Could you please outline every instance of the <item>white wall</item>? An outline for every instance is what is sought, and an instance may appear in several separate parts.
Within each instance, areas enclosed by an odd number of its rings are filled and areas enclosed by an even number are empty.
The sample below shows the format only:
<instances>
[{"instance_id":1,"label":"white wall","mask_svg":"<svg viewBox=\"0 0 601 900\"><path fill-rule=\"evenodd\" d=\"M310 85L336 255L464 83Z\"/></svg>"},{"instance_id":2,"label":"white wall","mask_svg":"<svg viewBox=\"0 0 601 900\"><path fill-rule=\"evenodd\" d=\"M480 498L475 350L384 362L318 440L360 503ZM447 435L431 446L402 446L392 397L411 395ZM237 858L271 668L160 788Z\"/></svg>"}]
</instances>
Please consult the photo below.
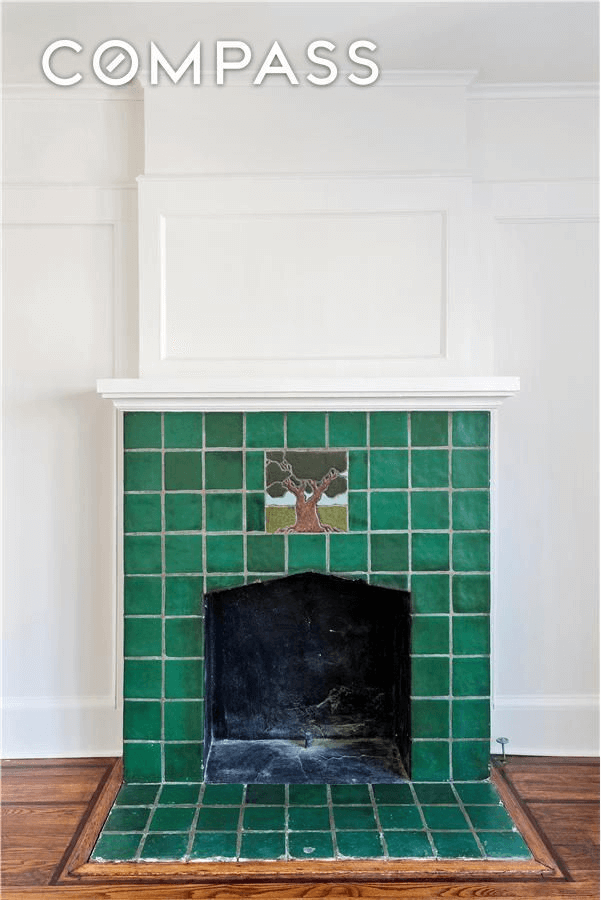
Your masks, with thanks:
<instances>
[{"instance_id":1,"label":"white wall","mask_svg":"<svg viewBox=\"0 0 601 900\"><path fill-rule=\"evenodd\" d=\"M596 357L596 146L596 100L585 92L467 92L454 86L445 119L432 114L441 105L439 92L425 102L424 87L386 87L370 114L383 123L375 143L336 99L345 96L341 88L323 95L324 119L343 112L344 130L328 129L325 156L315 151L319 141L296 130L292 95L268 155L257 134L240 130L235 87L222 108L208 102L192 117L186 89L157 93L147 108L146 173L142 189L142 297L153 297L161 278L157 257L158 218L171 203L182 216L200 207L214 213L225 196L240 198L263 190L259 170L267 174L269 202L299 196L299 184L310 185L318 209L362 202L385 182L393 207L415 215L441 210L447 224L448 258L448 347L440 360L408 359L391 371L471 374L521 375L523 392L499 413L493 736L507 734L512 752L588 754L596 751L597 670ZM143 171L141 102L92 89L68 95L14 88L5 101L5 223L5 495L4 756L118 753L121 741L116 676L119 618L114 607L113 415L93 393L96 376L136 375L135 176ZM268 89L260 94L260 116L267 127L272 109L281 112L281 91ZM185 176L183 191L164 179L175 172ZM416 314L417 337L429 333ZM201 175L218 171L225 183ZM350 170L360 177L331 179Z\"/></svg>"}]
</instances>

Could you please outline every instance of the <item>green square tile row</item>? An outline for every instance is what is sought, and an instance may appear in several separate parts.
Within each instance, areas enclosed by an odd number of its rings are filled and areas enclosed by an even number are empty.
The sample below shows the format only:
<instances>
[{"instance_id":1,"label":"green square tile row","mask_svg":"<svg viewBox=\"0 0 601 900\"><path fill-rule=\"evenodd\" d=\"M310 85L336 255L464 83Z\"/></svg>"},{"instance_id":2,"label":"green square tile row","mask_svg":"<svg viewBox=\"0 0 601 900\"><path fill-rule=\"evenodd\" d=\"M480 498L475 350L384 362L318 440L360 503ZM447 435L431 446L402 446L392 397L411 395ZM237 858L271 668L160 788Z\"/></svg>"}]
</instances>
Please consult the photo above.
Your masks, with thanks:
<instances>
[{"instance_id":1,"label":"green square tile row","mask_svg":"<svg viewBox=\"0 0 601 900\"><path fill-rule=\"evenodd\" d=\"M490 425L488 412L427 412L235 413L126 413L124 423L125 710L124 714L125 768L127 780L198 780L202 770L203 664L202 596L206 591L307 570L329 572L411 592L413 613L412 656L412 772L415 780L486 777L488 762L490 676L489 672L490 552L489 447ZM349 533L265 535L264 450L287 447L303 448L340 447L349 450Z\"/></svg>"},{"instance_id":2,"label":"green square tile row","mask_svg":"<svg viewBox=\"0 0 601 900\"><path fill-rule=\"evenodd\" d=\"M410 857L529 858L530 852L490 782L468 782L451 784L406 782L398 784L328 785L159 784L126 784L121 789L92 854L94 860L244 860L374 858L384 859Z\"/></svg>"}]
</instances>

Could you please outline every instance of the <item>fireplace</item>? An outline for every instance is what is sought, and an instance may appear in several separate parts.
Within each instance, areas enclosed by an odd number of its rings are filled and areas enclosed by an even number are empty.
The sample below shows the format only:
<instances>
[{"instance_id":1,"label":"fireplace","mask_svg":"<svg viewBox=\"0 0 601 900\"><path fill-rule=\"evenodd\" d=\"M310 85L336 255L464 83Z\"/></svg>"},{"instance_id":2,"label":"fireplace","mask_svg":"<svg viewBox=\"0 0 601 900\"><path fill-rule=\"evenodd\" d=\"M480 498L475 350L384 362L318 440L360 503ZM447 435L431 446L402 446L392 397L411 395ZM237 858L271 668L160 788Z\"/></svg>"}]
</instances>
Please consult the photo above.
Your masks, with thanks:
<instances>
[{"instance_id":1,"label":"fireplace","mask_svg":"<svg viewBox=\"0 0 601 900\"><path fill-rule=\"evenodd\" d=\"M205 599L205 637L206 708L204 780L209 783L310 783L314 784L385 783L406 780L410 771L409 593L325 574L304 573L209 593Z\"/></svg>"},{"instance_id":2,"label":"fireplace","mask_svg":"<svg viewBox=\"0 0 601 900\"><path fill-rule=\"evenodd\" d=\"M490 413L481 409L421 410L250 411L189 409L124 413L124 763L127 782L199 782L205 769L206 710L203 596L310 571L411 594L411 644L410 751L412 779L422 782L486 778L489 758L490 464ZM268 465L291 452L321 455L334 452L344 481L332 498L321 497L317 510L324 530L301 533L295 529L294 510L269 490Z\"/></svg>"}]
</instances>

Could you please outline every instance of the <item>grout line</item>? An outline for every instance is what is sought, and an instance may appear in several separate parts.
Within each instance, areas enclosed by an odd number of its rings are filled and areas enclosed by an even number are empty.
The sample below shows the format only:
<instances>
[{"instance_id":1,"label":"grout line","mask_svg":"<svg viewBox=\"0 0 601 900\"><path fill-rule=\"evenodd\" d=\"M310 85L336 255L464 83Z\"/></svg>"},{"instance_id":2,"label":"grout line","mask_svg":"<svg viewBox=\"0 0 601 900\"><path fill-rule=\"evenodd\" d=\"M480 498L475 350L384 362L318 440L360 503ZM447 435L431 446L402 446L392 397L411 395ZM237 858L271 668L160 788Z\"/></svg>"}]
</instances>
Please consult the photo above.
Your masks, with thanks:
<instances>
[{"instance_id":1,"label":"grout line","mask_svg":"<svg viewBox=\"0 0 601 900\"><path fill-rule=\"evenodd\" d=\"M411 779L408 783L413 797L414 804L417 809L421 819L423 827L426 833L427 838L430 844L434 857L438 857L438 852L435 845L431 831L426 821L421 804L418 798L413 782Z\"/></svg>"},{"instance_id":2,"label":"grout line","mask_svg":"<svg viewBox=\"0 0 601 900\"><path fill-rule=\"evenodd\" d=\"M166 568L166 557L165 534L166 523L165 462L165 428L164 413L161 413L161 513L161 639L161 703L160 707L161 719L161 736L160 753L161 781L165 783L166 775L165 746L165 704L166 682L166 623L165 619L166 607L166 582L165 578Z\"/></svg>"},{"instance_id":3,"label":"grout line","mask_svg":"<svg viewBox=\"0 0 601 900\"><path fill-rule=\"evenodd\" d=\"M189 831L189 838L185 856L186 860L188 860L191 854L195 838L196 827L200 813L203 798L206 787L206 783L202 782L200 786L199 793L196 804L196 808Z\"/></svg>"},{"instance_id":4,"label":"grout line","mask_svg":"<svg viewBox=\"0 0 601 900\"><path fill-rule=\"evenodd\" d=\"M477 833L467 812L464 804L454 784L451 781L450 785L456 799L457 804L466 818L469 826L469 830L474 838L482 856L486 858L486 851L479 838Z\"/></svg>"},{"instance_id":5,"label":"grout line","mask_svg":"<svg viewBox=\"0 0 601 900\"><path fill-rule=\"evenodd\" d=\"M285 796L284 802L285 814L284 831L285 843L285 859L288 860L291 858L289 850L289 783L284 784Z\"/></svg>"},{"instance_id":6,"label":"grout line","mask_svg":"<svg viewBox=\"0 0 601 900\"><path fill-rule=\"evenodd\" d=\"M448 714L449 734L449 778L453 779L453 692L454 658L453 637L453 609L451 599L449 597L449 622L448 626L449 632L449 710ZM453 423L453 414L448 412L448 440L449 444L448 465L448 476L449 480L448 495L449 533L448 537L449 545L449 588L452 592L453 574L453 490L452 461L453 451L452 447Z\"/></svg>"},{"instance_id":7,"label":"grout line","mask_svg":"<svg viewBox=\"0 0 601 900\"><path fill-rule=\"evenodd\" d=\"M326 787L326 794L328 811L329 815L330 829L333 848L333 854L334 858L339 858L341 854L340 853L338 847L336 833L333 805L331 790L331 785L327 784Z\"/></svg>"},{"instance_id":8,"label":"grout line","mask_svg":"<svg viewBox=\"0 0 601 900\"><path fill-rule=\"evenodd\" d=\"M373 785L370 783L367 785L373 810L379 837L383 852L382 855L384 859L389 859L388 849L385 837L379 815L379 811L374 792Z\"/></svg>"},{"instance_id":9,"label":"grout line","mask_svg":"<svg viewBox=\"0 0 601 900\"><path fill-rule=\"evenodd\" d=\"M146 840L149 833L151 821L159 804L159 798L163 788L163 782L157 790L154 801L150 808L146 823L141 835L140 841L133 861L139 861L141 857Z\"/></svg>"},{"instance_id":10,"label":"grout line","mask_svg":"<svg viewBox=\"0 0 601 900\"><path fill-rule=\"evenodd\" d=\"M240 809L237 828L236 851L236 860L239 860L241 852L242 838L243 823L246 806L246 799L248 786L246 783L243 787L243 791L240 805Z\"/></svg>"}]
</instances>

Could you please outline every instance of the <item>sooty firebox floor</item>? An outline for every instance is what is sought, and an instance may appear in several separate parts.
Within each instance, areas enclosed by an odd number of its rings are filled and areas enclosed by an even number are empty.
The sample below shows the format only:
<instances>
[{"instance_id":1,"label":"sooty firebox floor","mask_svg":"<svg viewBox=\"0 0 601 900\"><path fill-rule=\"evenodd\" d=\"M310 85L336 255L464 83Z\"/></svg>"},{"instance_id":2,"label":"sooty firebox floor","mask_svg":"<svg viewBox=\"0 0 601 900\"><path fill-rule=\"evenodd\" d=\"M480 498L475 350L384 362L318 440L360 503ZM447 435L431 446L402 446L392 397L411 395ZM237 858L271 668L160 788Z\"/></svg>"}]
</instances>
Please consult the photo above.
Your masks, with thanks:
<instances>
[{"instance_id":1,"label":"sooty firebox floor","mask_svg":"<svg viewBox=\"0 0 601 900\"><path fill-rule=\"evenodd\" d=\"M380 739L346 740L314 739L307 748L303 741L281 740L229 740L213 741L207 761L206 777L209 782L234 783L298 784L302 783L335 784L396 783L408 779L393 742Z\"/></svg>"}]
</instances>

